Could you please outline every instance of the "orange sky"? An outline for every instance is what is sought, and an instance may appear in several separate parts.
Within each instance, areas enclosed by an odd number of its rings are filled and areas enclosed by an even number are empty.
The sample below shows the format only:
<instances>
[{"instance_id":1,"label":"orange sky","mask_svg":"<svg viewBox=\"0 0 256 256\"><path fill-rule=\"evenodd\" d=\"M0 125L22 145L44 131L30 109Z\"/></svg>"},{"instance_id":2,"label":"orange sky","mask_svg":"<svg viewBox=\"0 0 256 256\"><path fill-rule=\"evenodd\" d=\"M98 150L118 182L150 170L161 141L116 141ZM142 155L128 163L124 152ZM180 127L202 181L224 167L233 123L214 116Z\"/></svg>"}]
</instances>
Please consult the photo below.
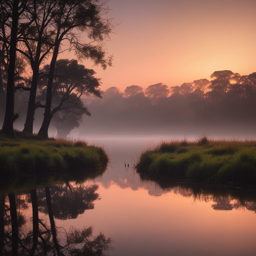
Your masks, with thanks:
<instances>
[{"instance_id":1,"label":"orange sky","mask_svg":"<svg viewBox=\"0 0 256 256\"><path fill-rule=\"evenodd\" d=\"M108 17L113 18L114 32L106 43L109 55L114 55L113 67L103 70L99 67L92 66L88 61L83 63L86 67L95 69L97 77L101 78L103 91L112 86L118 87L123 91L128 85L139 85L145 88L150 85L161 82L170 86L180 85L184 82L191 82L196 79L209 78L214 71L227 69L245 75L256 71L255 63L256 59L256 0L250 0L128 0L107 0L110 10Z\"/></svg>"}]
</instances>

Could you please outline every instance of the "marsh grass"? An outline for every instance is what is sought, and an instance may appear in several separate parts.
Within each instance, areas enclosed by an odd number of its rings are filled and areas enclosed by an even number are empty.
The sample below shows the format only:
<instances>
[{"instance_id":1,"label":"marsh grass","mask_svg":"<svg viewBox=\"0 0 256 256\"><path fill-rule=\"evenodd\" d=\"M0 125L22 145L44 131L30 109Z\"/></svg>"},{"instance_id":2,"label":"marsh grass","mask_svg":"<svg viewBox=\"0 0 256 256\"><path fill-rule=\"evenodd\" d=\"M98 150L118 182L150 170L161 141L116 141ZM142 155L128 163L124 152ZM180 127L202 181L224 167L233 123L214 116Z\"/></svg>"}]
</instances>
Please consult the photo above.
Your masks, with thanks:
<instances>
[{"instance_id":1,"label":"marsh grass","mask_svg":"<svg viewBox=\"0 0 256 256\"><path fill-rule=\"evenodd\" d=\"M0 176L25 175L37 173L69 172L73 172L77 170L84 171L95 169L96 170L101 169L107 165L108 161L108 157L102 148L95 146L88 146L87 143L82 141L74 142L62 140L43 140L27 136L23 137L18 137L15 139L6 139L0 135Z\"/></svg>"},{"instance_id":2,"label":"marsh grass","mask_svg":"<svg viewBox=\"0 0 256 256\"><path fill-rule=\"evenodd\" d=\"M145 152L141 156L136 168L139 173L153 177L162 177L186 179L196 183L231 184L235 185L252 184L256 184L256 141L226 141L222 140L216 141L210 140L205 137L194 142L180 143L176 141L170 142L165 142L155 148Z\"/></svg>"}]
</instances>

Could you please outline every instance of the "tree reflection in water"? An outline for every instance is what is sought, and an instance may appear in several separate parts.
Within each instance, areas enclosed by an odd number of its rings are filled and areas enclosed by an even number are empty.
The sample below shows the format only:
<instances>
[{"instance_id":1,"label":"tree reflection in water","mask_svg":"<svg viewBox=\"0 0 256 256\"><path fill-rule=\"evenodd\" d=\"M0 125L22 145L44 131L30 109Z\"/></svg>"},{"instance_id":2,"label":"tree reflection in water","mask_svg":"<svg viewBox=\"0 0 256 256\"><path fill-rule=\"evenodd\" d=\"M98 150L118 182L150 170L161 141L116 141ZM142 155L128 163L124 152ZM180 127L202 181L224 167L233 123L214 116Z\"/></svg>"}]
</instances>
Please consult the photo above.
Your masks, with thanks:
<instances>
[{"instance_id":1,"label":"tree reflection in water","mask_svg":"<svg viewBox=\"0 0 256 256\"><path fill-rule=\"evenodd\" d=\"M94 208L94 201L100 197L96 192L99 186L95 185L87 187L81 185L75 186L68 184L56 185L50 188L46 186L44 189L32 189L29 193L25 194L16 195L12 193L0 196L0 241L0 255L87 255L96 256L104 255L111 247L112 242L110 238L106 238L104 234L100 234L94 238L92 227L84 228L80 229L72 228L68 231L64 230L59 237L58 234L59 230L55 224L55 218L62 219L71 219L75 218L80 214L84 213L85 210ZM27 232L26 221L22 209L27 208L30 203L32 204L33 228ZM47 221L39 218L39 211L49 215L50 225L47 224Z\"/></svg>"},{"instance_id":2,"label":"tree reflection in water","mask_svg":"<svg viewBox=\"0 0 256 256\"><path fill-rule=\"evenodd\" d=\"M172 191L185 197L192 197L196 200L208 202L210 201L214 203L210 206L215 210L226 210L241 209L245 209L256 212L256 187L248 188L250 187L242 188L237 188L230 186L219 186L207 184L197 184L168 179L157 179L153 180L146 177L142 175L140 175L141 180L146 188L148 183L153 183L157 185L161 190L161 194Z\"/></svg>"}]
</instances>

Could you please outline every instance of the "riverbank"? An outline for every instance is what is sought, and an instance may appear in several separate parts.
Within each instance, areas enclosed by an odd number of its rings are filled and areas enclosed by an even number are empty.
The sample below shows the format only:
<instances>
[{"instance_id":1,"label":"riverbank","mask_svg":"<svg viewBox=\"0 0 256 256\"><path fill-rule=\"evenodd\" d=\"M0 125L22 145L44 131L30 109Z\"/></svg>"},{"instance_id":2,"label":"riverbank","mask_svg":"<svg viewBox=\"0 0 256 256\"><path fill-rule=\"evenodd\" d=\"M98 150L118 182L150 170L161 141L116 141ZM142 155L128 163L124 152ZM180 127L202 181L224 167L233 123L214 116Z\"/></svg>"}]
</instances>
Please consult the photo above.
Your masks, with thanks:
<instances>
[{"instance_id":1,"label":"riverbank","mask_svg":"<svg viewBox=\"0 0 256 256\"><path fill-rule=\"evenodd\" d=\"M188 180L197 183L222 184L239 185L256 184L256 141L215 141L203 138L195 142L189 142L185 141L181 142L164 142L155 148L147 151L142 154L136 167L137 172L152 179L157 178L174 178Z\"/></svg>"},{"instance_id":2,"label":"riverbank","mask_svg":"<svg viewBox=\"0 0 256 256\"><path fill-rule=\"evenodd\" d=\"M4 177L16 175L24 175L54 173L61 172L66 173L79 171L82 172L89 172L93 175L94 170L96 171L104 169L105 171L108 161L108 157L105 151L100 147L89 145L85 142L81 141L74 142L63 140L48 139L44 140L36 136L23 134L19 132L16 132L16 139L11 139L4 137L0 132L0 176Z\"/></svg>"}]
</instances>

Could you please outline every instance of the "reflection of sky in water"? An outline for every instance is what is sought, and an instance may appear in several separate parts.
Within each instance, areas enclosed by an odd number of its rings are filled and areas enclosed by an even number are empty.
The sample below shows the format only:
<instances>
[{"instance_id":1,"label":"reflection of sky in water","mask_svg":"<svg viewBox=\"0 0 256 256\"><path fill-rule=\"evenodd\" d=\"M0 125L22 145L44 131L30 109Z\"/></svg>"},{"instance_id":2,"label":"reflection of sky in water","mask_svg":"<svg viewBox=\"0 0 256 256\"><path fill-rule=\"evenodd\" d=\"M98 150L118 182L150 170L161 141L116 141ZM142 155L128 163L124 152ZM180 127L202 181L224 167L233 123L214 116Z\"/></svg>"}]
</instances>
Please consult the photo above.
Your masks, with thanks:
<instances>
[{"instance_id":1,"label":"reflection of sky in water","mask_svg":"<svg viewBox=\"0 0 256 256\"><path fill-rule=\"evenodd\" d=\"M114 240L115 250L109 255L227 255L255 255L256 249L255 239L256 221L255 211L256 204L247 202L244 206L237 200L230 196L218 197L205 193L196 198L191 189L175 187L163 190L156 183L149 181L141 182L133 167L142 151L156 145L162 140L156 138L155 140L145 139L87 140L105 147L109 155L111 162L105 174L93 181L100 186L98 190L101 200L96 200L94 209L86 212L74 220L60 221L59 225L67 226L71 225L78 226L93 226L95 234L101 232Z\"/></svg>"},{"instance_id":2,"label":"reflection of sky in water","mask_svg":"<svg viewBox=\"0 0 256 256\"><path fill-rule=\"evenodd\" d=\"M133 167L142 151L156 145L161 139L117 139L87 140L104 147L112 160L102 177L80 184L73 182L69 184L56 185L50 188L53 213L60 241L72 227L79 229L92 227L94 237L101 233L113 240L114 251L110 251L108 255L139 255L143 256L164 255L255 255L256 249L255 239L256 221L256 197L253 191L242 192L236 189L190 185L183 183L174 183L165 189L160 188L165 184L148 181L141 181ZM49 226L49 220L44 189L37 189L39 212L39 217ZM26 214L27 224L22 231L31 230L32 226L32 208L29 204L27 209L20 210ZM20 196L21 200L27 196ZM26 200L30 202L29 195Z\"/></svg>"}]
</instances>

